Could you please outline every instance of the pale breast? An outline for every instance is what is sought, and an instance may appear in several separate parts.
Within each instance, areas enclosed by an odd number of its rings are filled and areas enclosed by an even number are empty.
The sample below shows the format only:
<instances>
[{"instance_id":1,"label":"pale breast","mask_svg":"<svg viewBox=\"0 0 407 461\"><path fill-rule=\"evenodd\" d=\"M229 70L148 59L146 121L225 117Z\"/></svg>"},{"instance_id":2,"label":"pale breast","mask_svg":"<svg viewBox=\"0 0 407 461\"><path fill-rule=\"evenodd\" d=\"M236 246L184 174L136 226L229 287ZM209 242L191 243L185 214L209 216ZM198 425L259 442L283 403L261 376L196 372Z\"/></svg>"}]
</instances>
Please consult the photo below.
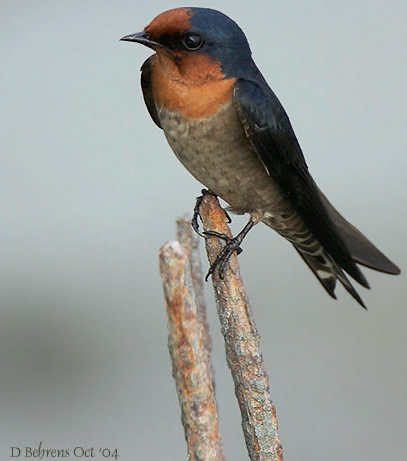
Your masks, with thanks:
<instances>
[{"instance_id":1,"label":"pale breast","mask_svg":"<svg viewBox=\"0 0 407 461\"><path fill-rule=\"evenodd\" d=\"M292 211L284 194L262 165L256 154L252 151L232 102L228 101L223 104L215 114L199 119L190 120L185 118L177 111L159 109L158 112L165 135L176 156L196 179L227 202L234 209L247 212L258 210L282 210Z\"/></svg>"}]
</instances>

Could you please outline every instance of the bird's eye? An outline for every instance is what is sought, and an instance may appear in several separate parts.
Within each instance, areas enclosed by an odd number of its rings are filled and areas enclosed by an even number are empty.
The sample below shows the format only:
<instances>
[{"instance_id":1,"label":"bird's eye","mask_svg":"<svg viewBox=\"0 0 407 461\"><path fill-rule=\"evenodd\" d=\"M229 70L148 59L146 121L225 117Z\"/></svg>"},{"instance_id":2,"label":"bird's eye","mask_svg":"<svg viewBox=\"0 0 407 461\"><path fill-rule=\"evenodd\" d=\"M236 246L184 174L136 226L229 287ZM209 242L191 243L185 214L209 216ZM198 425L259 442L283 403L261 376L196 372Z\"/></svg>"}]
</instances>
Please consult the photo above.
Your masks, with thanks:
<instances>
[{"instance_id":1,"label":"bird's eye","mask_svg":"<svg viewBox=\"0 0 407 461\"><path fill-rule=\"evenodd\" d=\"M203 44L203 39L200 35L196 34L189 34L182 39L182 42L184 46L187 50L194 51L198 50Z\"/></svg>"}]
</instances>

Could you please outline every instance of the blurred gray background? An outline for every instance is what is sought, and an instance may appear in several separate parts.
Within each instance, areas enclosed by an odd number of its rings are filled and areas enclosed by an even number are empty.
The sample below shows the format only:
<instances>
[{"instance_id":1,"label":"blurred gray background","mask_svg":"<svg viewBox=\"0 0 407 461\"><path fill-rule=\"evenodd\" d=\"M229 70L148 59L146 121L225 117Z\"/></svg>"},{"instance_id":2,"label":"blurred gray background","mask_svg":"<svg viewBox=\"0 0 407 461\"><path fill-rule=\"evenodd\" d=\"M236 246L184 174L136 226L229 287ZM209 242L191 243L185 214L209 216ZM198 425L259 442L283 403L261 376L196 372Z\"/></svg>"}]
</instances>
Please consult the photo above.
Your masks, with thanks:
<instances>
[{"instance_id":1,"label":"blurred gray background","mask_svg":"<svg viewBox=\"0 0 407 461\"><path fill-rule=\"evenodd\" d=\"M175 236L174 219L192 209L201 187L180 165L146 111L139 86L139 67L151 52L147 48L118 41L124 35L141 30L156 14L180 4L167 1L2 1L0 5L1 64L0 275L0 459L8 459L11 446L37 446L41 440L46 448L105 447L118 450L121 460L185 460L186 450L168 354L165 311L158 269L158 247ZM370 310L366 312L340 287L337 302L330 299L289 244L260 224L248 237L239 262L258 325L287 460L367 460L404 459L407 448L406 282L407 254L404 241L407 229L406 204L407 3L403 0L283 1L234 2L220 1L194 4L217 8L234 18L247 34L257 64L285 106L301 144L314 178L338 209L405 271L400 278L365 271L373 290L358 289ZM227 460L247 459L232 382L227 366L210 284L206 284L222 436ZM236 216L233 226L237 231L246 220Z\"/></svg>"}]
</instances>

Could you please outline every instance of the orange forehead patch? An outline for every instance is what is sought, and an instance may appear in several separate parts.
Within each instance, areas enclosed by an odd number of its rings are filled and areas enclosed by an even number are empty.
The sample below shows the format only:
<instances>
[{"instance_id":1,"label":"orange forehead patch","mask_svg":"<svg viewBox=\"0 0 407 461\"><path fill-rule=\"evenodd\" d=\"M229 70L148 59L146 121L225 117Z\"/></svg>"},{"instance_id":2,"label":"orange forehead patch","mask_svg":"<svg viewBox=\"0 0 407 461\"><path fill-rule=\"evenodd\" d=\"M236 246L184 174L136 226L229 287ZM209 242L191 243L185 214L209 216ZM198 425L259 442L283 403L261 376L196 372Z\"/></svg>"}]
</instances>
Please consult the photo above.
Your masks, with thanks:
<instances>
[{"instance_id":1,"label":"orange forehead patch","mask_svg":"<svg viewBox=\"0 0 407 461\"><path fill-rule=\"evenodd\" d=\"M172 34L186 32L191 26L189 20L194 14L189 8L176 8L163 12L152 20L144 29L151 37L158 38L165 34L174 35Z\"/></svg>"}]
</instances>

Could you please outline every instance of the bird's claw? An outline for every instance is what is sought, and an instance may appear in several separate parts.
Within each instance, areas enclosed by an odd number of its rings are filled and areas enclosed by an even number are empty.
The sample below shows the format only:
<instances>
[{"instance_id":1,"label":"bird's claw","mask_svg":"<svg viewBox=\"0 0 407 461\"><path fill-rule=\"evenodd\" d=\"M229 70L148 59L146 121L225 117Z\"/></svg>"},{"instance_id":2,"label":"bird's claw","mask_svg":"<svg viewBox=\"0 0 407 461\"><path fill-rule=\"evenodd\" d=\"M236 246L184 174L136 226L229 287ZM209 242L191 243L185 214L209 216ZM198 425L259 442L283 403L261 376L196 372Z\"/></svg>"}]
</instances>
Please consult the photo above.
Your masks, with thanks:
<instances>
[{"instance_id":1,"label":"bird's claw","mask_svg":"<svg viewBox=\"0 0 407 461\"><path fill-rule=\"evenodd\" d=\"M229 214L226 210L227 209L223 209L224 212L227 219L227 223L229 224L232 223L232 220Z\"/></svg>"},{"instance_id":2,"label":"bird's claw","mask_svg":"<svg viewBox=\"0 0 407 461\"><path fill-rule=\"evenodd\" d=\"M212 236L223 239L226 243L218 255L215 260L211 265L205 277L205 281L208 281L209 277L215 272L216 268L218 268L219 279L224 280L224 272L226 265L234 251L236 251L237 255L241 254L243 250L240 246L242 239L238 236L234 238L230 238L229 236L213 231L204 231L203 233L206 239Z\"/></svg>"},{"instance_id":3,"label":"bird's claw","mask_svg":"<svg viewBox=\"0 0 407 461\"><path fill-rule=\"evenodd\" d=\"M193 215L191 221L191 225L193 229L199 236L204 237L203 233L200 232L199 228L198 217L200 216L199 212L200 208L204 195L200 195L202 196L197 197L196 202L194 209Z\"/></svg>"},{"instance_id":4,"label":"bird's claw","mask_svg":"<svg viewBox=\"0 0 407 461\"><path fill-rule=\"evenodd\" d=\"M212 191L204 189L203 188L201 196L197 197L193 215L191 222L191 226L197 234L206 239L210 237L216 237L225 241L225 245L220 252L213 263L211 265L205 277L206 282L214 272L216 268L218 270L219 278L223 280L225 267L234 251L238 256L243 251L240 246L247 233L255 223L250 221L240 233L236 237L232 238L225 234L214 231L200 231L199 228L198 217L200 217L200 209L204 196L210 194L216 196ZM227 219L228 223L233 222L226 210L223 210Z\"/></svg>"},{"instance_id":5,"label":"bird's claw","mask_svg":"<svg viewBox=\"0 0 407 461\"><path fill-rule=\"evenodd\" d=\"M191 221L191 225L193 229L199 236L204 237L205 237L205 232L200 232L199 227L198 219L200 216L200 207L202 202L205 195L212 195L216 197L218 196L211 191L203 188L201 192L203 194L199 196L196 199L196 201ZM223 209L224 212L227 219L229 225L232 221L229 214L228 214L226 210Z\"/></svg>"}]
</instances>

